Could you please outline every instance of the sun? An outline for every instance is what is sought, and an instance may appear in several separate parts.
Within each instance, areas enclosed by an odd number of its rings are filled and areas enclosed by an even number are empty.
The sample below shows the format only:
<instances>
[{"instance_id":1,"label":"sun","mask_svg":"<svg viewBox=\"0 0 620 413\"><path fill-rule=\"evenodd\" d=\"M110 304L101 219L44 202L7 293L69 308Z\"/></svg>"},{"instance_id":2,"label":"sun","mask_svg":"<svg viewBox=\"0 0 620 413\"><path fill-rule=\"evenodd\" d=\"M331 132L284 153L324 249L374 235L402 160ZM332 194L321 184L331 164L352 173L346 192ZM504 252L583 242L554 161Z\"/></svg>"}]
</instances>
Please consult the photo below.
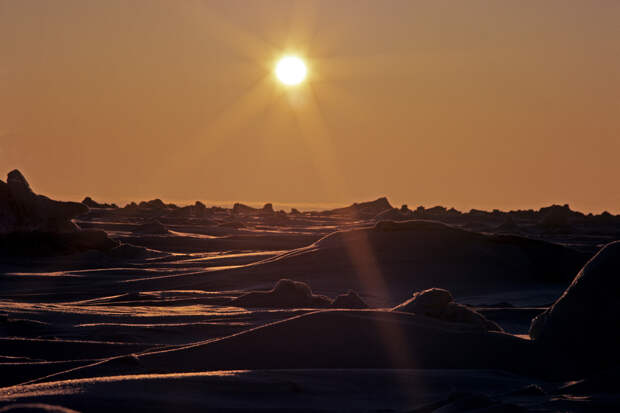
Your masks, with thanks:
<instances>
[{"instance_id":1,"label":"sun","mask_svg":"<svg viewBox=\"0 0 620 413\"><path fill-rule=\"evenodd\" d=\"M307 68L303 60L296 56L285 56L280 59L277 64L275 69L275 73L277 77L283 84L291 86L301 83L305 78L307 74Z\"/></svg>"}]
</instances>

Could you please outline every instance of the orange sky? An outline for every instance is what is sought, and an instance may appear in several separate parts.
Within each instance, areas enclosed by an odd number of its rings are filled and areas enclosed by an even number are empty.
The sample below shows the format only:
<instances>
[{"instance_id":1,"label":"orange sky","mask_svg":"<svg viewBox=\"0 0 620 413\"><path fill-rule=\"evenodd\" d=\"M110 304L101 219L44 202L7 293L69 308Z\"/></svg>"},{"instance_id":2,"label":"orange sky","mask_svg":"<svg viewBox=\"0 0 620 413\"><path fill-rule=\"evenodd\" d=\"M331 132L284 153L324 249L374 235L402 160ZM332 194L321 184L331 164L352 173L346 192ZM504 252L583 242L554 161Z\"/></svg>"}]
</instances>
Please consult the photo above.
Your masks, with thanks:
<instances>
[{"instance_id":1,"label":"orange sky","mask_svg":"<svg viewBox=\"0 0 620 413\"><path fill-rule=\"evenodd\" d=\"M387 195L394 204L512 209L564 202L582 211L620 211L620 4L616 0L560 1L302 1L64 1L0 0L0 175L19 167L38 192L70 200L89 195L100 201L124 201L160 197L166 200L231 200L300 203L345 203ZM289 89L277 83L272 73L276 58L291 51L305 57L310 73L303 86Z\"/></svg>"}]
</instances>

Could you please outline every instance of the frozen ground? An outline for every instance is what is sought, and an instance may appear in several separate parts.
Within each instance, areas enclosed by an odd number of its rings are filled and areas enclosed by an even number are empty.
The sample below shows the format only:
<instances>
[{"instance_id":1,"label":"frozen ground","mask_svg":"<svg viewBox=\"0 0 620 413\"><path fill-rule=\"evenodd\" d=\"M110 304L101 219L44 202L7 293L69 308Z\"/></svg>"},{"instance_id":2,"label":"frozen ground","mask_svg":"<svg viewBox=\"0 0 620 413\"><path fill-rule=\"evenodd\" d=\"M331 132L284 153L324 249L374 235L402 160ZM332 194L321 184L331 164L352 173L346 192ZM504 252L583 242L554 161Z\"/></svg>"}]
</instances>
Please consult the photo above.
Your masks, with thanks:
<instances>
[{"instance_id":1,"label":"frozen ground","mask_svg":"<svg viewBox=\"0 0 620 413\"><path fill-rule=\"evenodd\" d=\"M239 411L273 410L290 411L594 411L620 408L616 390L600 384L616 380L614 372L578 375L563 372L558 363L537 350L527 335L531 320L552 305L601 242L600 236L573 249L574 234L566 236L567 243L558 242L558 234L526 236L471 232L458 225L425 220L380 223L342 210L338 213L288 214L259 210L233 214L228 210L212 210L197 219L195 209L173 219L146 207L130 213L124 209L93 208L75 222L83 229L105 231L114 242L135 246L121 251L82 251L60 254L2 254L0 272L0 412L22 405L58 406L79 411L201 411L205 409ZM414 291L438 286L451 291L456 300L499 324L505 332L486 332L465 324L434 319L422 314L391 312L391 308L410 297ZM328 302L352 288L371 308L360 310L293 304L257 307L235 306L236 299L249 291L270 289L282 277L305 282ZM161 222L147 224L155 215Z\"/></svg>"}]
</instances>

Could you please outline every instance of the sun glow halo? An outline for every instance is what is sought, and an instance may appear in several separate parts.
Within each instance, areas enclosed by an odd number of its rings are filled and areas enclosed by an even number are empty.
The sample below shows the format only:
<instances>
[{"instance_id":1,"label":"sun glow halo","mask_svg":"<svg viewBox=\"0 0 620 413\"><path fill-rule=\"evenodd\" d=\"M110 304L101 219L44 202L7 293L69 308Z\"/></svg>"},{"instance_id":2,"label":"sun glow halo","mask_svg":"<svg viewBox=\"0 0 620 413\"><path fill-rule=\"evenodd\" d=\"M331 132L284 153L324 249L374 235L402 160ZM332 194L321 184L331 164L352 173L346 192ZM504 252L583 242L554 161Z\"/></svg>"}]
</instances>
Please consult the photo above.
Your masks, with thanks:
<instances>
[{"instance_id":1,"label":"sun glow halo","mask_svg":"<svg viewBox=\"0 0 620 413\"><path fill-rule=\"evenodd\" d=\"M275 69L275 73L278 79L284 84L290 86L296 85L302 82L305 78L307 74L307 68L303 60L295 56L285 56L278 61Z\"/></svg>"}]
</instances>

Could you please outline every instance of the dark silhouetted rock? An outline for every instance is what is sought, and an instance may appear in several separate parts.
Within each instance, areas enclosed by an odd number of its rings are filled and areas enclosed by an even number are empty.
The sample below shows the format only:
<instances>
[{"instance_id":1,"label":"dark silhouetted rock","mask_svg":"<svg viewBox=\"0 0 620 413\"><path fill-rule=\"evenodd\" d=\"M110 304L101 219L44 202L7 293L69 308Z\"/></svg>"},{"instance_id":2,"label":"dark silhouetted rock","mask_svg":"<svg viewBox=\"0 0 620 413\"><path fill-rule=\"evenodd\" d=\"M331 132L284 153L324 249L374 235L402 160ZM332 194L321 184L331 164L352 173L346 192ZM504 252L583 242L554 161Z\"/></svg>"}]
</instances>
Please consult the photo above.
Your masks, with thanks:
<instances>
[{"instance_id":1,"label":"dark silhouetted rock","mask_svg":"<svg viewBox=\"0 0 620 413\"><path fill-rule=\"evenodd\" d=\"M267 203L263 206L262 211L264 213L270 214L274 213L273 205L271 203Z\"/></svg>"},{"instance_id":2,"label":"dark silhouetted rock","mask_svg":"<svg viewBox=\"0 0 620 413\"><path fill-rule=\"evenodd\" d=\"M363 309L368 308L367 304L355 291L349 290L346 294L342 294L337 296L334 300L331 306L333 308L356 309Z\"/></svg>"},{"instance_id":3,"label":"dark silhouetted rock","mask_svg":"<svg viewBox=\"0 0 620 413\"><path fill-rule=\"evenodd\" d=\"M503 331L501 327L474 310L466 306L454 302L452 295L449 291L439 288L433 288L423 291L414 293L412 298L393 308L393 311L398 311L418 314L446 321L473 325L477 326L486 331Z\"/></svg>"},{"instance_id":4,"label":"dark silhouetted rock","mask_svg":"<svg viewBox=\"0 0 620 413\"><path fill-rule=\"evenodd\" d=\"M290 212L290 215L301 215L301 213L298 209L294 208L292 208Z\"/></svg>"},{"instance_id":5,"label":"dark silhouetted rock","mask_svg":"<svg viewBox=\"0 0 620 413\"><path fill-rule=\"evenodd\" d=\"M311 289L306 283L295 281L288 279L282 279L278 281L273 289L268 291L256 291L245 294L233 300L231 304L242 307L264 307L287 308L316 307L326 307L333 303L328 297L313 294Z\"/></svg>"}]
</instances>

